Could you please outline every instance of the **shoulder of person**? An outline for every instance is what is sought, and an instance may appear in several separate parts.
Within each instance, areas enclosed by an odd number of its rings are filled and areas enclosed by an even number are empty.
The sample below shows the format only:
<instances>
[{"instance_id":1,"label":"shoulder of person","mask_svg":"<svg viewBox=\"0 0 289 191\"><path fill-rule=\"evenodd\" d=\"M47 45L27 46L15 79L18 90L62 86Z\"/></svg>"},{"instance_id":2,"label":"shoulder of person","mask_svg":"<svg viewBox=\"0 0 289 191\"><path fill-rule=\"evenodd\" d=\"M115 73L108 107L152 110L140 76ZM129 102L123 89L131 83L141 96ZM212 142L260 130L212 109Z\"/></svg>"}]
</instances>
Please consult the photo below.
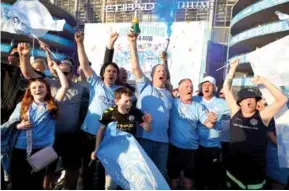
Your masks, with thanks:
<instances>
[{"instance_id":1,"label":"shoulder of person","mask_svg":"<svg viewBox=\"0 0 289 191\"><path fill-rule=\"evenodd\" d=\"M202 108L203 110L207 110L207 109L204 105L199 102L193 100L191 106L193 106L197 108Z\"/></svg>"},{"instance_id":2,"label":"shoulder of person","mask_svg":"<svg viewBox=\"0 0 289 191\"><path fill-rule=\"evenodd\" d=\"M196 95L198 96L194 96L193 95L192 100L196 102L201 102L202 98L202 96L200 96Z\"/></svg>"},{"instance_id":3,"label":"shoulder of person","mask_svg":"<svg viewBox=\"0 0 289 191\"><path fill-rule=\"evenodd\" d=\"M134 113L138 112L145 113L143 111L135 106L132 106L131 111L130 109L130 113Z\"/></svg>"},{"instance_id":4,"label":"shoulder of person","mask_svg":"<svg viewBox=\"0 0 289 191\"><path fill-rule=\"evenodd\" d=\"M116 107L111 107L107 108L104 112L105 115L105 113L109 113L113 112Z\"/></svg>"}]
</instances>

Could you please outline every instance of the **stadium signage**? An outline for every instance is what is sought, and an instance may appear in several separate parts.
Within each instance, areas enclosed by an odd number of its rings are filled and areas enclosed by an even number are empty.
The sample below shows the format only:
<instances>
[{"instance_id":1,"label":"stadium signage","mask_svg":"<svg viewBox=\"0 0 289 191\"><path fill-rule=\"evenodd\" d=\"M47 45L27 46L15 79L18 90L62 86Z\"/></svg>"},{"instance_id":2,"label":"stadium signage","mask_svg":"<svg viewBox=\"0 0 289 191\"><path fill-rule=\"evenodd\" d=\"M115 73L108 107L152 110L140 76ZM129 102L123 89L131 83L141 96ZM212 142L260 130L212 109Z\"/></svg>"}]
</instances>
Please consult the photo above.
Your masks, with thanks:
<instances>
[{"instance_id":1,"label":"stadium signage","mask_svg":"<svg viewBox=\"0 0 289 191\"><path fill-rule=\"evenodd\" d=\"M156 3L139 3L137 4L124 4L106 5L103 10L103 11L108 13L115 12L131 12L136 10L147 11L152 11L156 7ZM210 7L210 2L208 1L192 1L186 2L180 1L176 3L176 8L179 9L209 9Z\"/></svg>"}]
</instances>

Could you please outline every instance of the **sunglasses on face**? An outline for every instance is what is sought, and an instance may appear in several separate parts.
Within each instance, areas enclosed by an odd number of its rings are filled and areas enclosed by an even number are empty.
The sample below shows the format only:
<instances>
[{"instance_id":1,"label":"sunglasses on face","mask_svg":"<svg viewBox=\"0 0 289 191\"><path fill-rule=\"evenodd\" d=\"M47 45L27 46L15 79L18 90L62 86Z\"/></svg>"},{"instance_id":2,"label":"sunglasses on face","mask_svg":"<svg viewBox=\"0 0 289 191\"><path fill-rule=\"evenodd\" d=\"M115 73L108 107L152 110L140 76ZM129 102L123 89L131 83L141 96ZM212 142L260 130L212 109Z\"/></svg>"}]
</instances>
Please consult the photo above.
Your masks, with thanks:
<instances>
[{"instance_id":1,"label":"sunglasses on face","mask_svg":"<svg viewBox=\"0 0 289 191\"><path fill-rule=\"evenodd\" d=\"M19 53L17 52L13 52L15 53L8 55L10 56L19 57Z\"/></svg>"}]
</instances>

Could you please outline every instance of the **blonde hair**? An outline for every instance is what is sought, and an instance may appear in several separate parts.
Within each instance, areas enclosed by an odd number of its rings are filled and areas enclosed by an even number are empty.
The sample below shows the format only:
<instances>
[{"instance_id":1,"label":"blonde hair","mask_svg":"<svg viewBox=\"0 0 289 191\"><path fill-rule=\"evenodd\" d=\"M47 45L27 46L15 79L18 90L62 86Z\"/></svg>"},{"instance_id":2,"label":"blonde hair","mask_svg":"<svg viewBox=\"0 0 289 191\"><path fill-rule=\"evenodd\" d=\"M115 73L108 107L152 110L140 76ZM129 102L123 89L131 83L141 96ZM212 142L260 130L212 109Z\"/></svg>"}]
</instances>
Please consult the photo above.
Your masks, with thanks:
<instances>
[{"instance_id":1,"label":"blonde hair","mask_svg":"<svg viewBox=\"0 0 289 191\"><path fill-rule=\"evenodd\" d=\"M46 65L46 61L43 59L35 59L32 64L36 64L37 63L43 65L45 69L47 68Z\"/></svg>"}]
</instances>

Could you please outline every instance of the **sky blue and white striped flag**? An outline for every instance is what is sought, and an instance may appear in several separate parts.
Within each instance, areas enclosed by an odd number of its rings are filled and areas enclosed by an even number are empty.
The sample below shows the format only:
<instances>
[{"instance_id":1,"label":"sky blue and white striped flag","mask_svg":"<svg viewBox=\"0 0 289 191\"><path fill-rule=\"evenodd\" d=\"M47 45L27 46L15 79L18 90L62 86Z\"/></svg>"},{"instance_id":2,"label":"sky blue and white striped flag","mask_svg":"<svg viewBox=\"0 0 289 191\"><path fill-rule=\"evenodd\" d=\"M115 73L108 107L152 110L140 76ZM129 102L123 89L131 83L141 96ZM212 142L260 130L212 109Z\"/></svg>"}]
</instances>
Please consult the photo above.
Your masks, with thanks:
<instances>
[{"instance_id":1,"label":"sky blue and white striped flag","mask_svg":"<svg viewBox=\"0 0 289 191\"><path fill-rule=\"evenodd\" d=\"M168 190L170 189L166 181L150 158L149 158L145 152L134 137L134 136L130 134L120 130L116 128L116 123L110 123L107 128L105 136L96 154L99 159L105 168L107 172L118 185L127 190Z\"/></svg>"},{"instance_id":2,"label":"sky blue and white striped flag","mask_svg":"<svg viewBox=\"0 0 289 191\"><path fill-rule=\"evenodd\" d=\"M54 20L50 13L44 5L37 0L18 0L7 10L6 6L1 6L1 31L9 32L10 33L30 35L32 34L38 37L42 37L49 31L62 31L66 21L64 19L60 20Z\"/></svg>"}]
</instances>

